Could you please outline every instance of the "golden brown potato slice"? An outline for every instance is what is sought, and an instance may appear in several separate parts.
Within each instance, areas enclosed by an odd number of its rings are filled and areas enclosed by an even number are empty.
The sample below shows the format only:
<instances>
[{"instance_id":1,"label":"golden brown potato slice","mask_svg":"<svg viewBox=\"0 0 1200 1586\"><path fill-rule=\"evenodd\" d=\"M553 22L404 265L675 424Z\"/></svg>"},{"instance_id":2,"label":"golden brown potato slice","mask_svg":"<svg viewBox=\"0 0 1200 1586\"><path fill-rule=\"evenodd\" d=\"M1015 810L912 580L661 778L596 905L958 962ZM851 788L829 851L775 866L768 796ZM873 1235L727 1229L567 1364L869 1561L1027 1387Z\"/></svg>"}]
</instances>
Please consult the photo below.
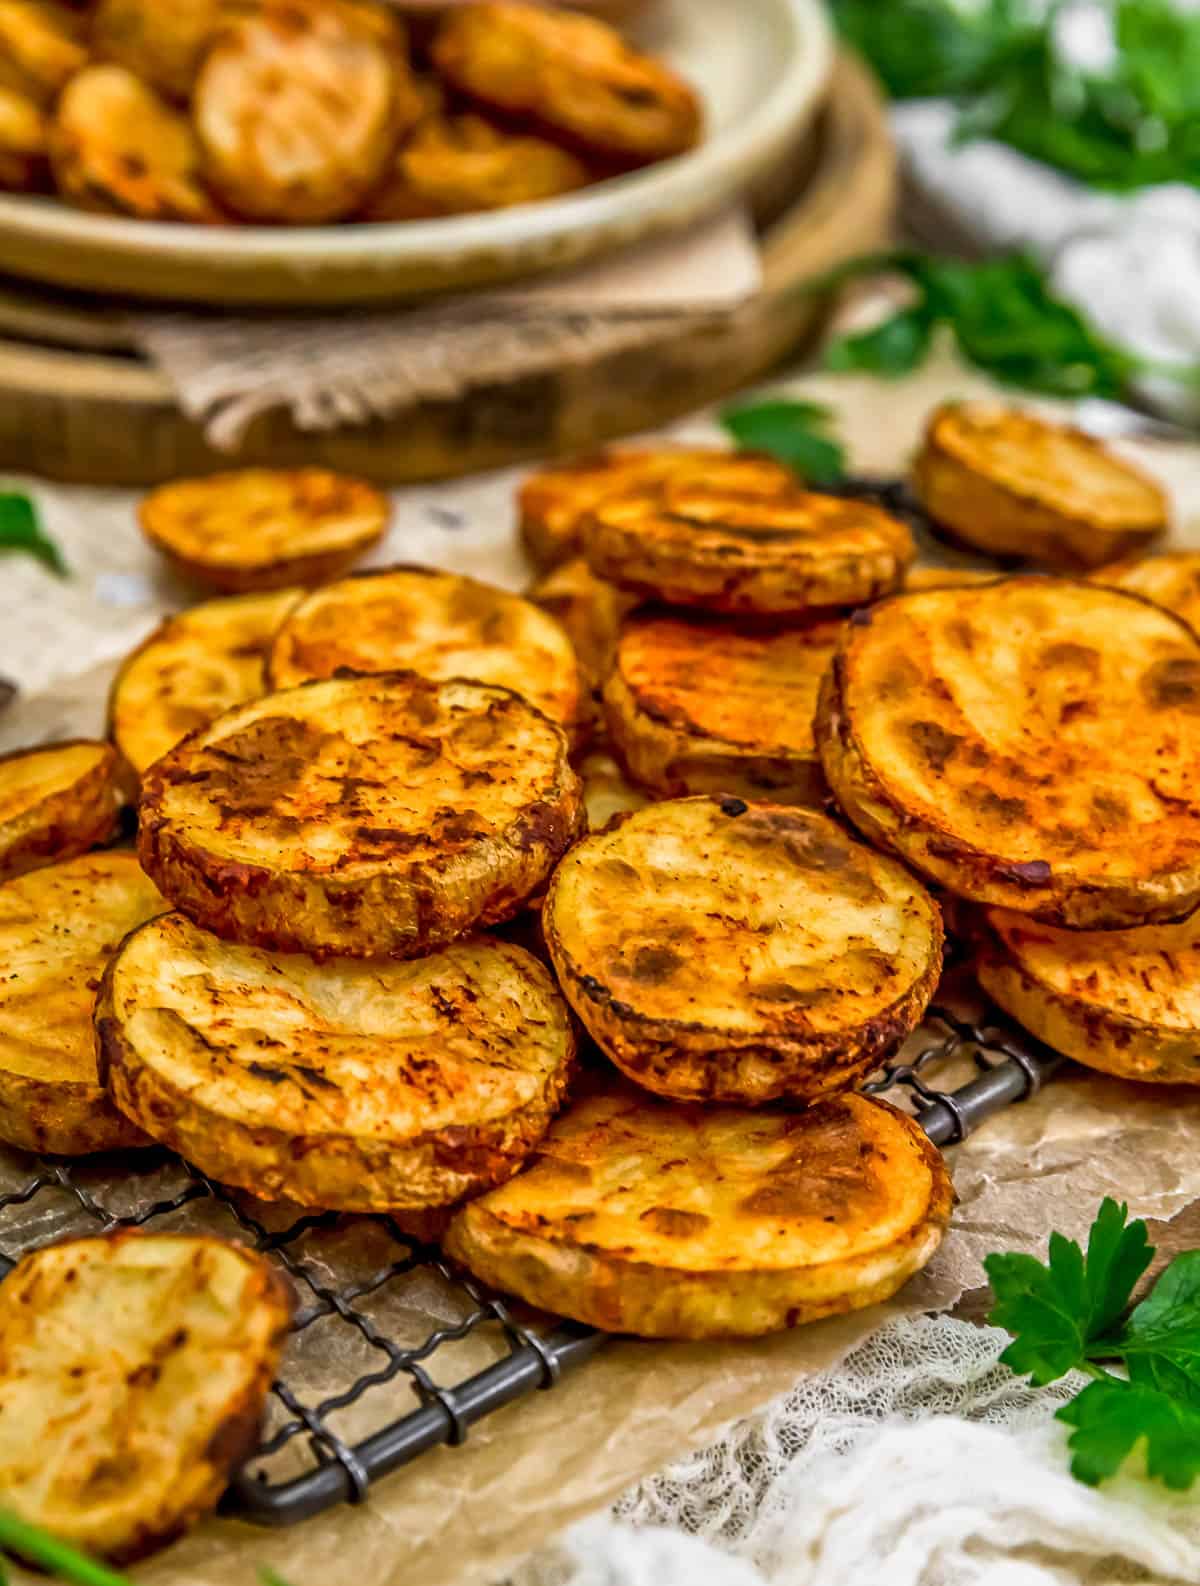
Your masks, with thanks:
<instances>
[{"instance_id":1,"label":"golden brown potato slice","mask_svg":"<svg viewBox=\"0 0 1200 1586\"><path fill-rule=\"evenodd\" d=\"M703 485L730 489L740 494L765 495L786 493L795 486L796 474L772 458L718 448L660 447L641 449L614 449L576 458L529 475L518 491L519 529L529 555L539 568L550 569L582 553L581 525L587 516L602 500L676 477Z\"/></svg>"},{"instance_id":2,"label":"golden brown potato slice","mask_svg":"<svg viewBox=\"0 0 1200 1586\"><path fill-rule=\"evenodd\" d=\"M48 175L49 123L42 109L30 98L0 85L0 188L10 191L35 190L45 185Z\"/></svg>"},{"instance_id":3,"label":"golden brown potato slice","mask_svg":"<svg viewBox=\"0 0 1200 1586\"><path fill-rule=\"evenodd\" d=\"M927 512L959 541L990 554L1018 557L1068 571L1092 568L1144 547L1166 527L1169 509L1165 493L1156 482L1089 435L1018 410L991 404L947 404L934 413L914 467L913 484Z\"/></svg>"},{"instance_id":4,"label":"golden brown potato slice","mask_svg":"<svg viewBox=\"0 0 1200 1586\"><path fill-rule=\"evenodd\" d=\"M813 723L821 677L832 661L842 623L838 620L791 626L766 626L650 608L625 620L604 694L608 732L635 780L666 797L721 791L803 804L819 804L827 790L814 738Z\"/></svg>"},{"instance_id":5,"label":"golden brown potato slice","mask_svg":"<svg viewBox=\"0 0 1200 1586\"><path fill-rule=\"evenodd\" d=\"M187 101L205 50L235 8L230 0L173 0L165 6L161 0L99 0L92 17L91 44L95 57L121 65L171 99Z\"/></svg>"},{"instance_id":6,"label":"golden brown potato slice","mask_svg":"<svg viewBox=\"0 0 1200 1586\"><path fill-rule=\"evenodd\" d=\"M575 155L541 138L502 130L475 114L428 117L403 143L389 175L368 203L361 218L378 223L501 209L552 198L585 186L590 177L586 166Z\"/></svg>"},{"instance_id":7,"label":"golden brown potato slice","mask_svg":"<svg viewBox=\"0 0 1200 1586\"><path fill-rule=\"evenodd\" d=\"M0 0L0 85L32 100L40 106L48 107L73 76L85 66L88 56L84 35L83 19L69 7L50 0Z\"/></svg>"},{"instance_id":8,"label":"golden brown potato slice","mask_svg":"<svg viewBox=\"0 0 1200 1586\"><path fill-rule=\"evenodd\" d=\"M945 568L924 566L910 569L904 581L904 592L917 592L930 589L966 587L983 583L993 582L1002 574L995 568Z\"/></svg>"},{"instance_id":9,"label":"golden brown potato slice","mask_svg":"<svg viewBox=\"0 0 1200 1586\"><path fill-rule=\"evenodd\" d=\"M601 831L615 815L643 808L649 801L645 793L627 780L618 762L602 749L596 749L584 756L579 762L578 768L582 783L584 804L587 813L589 830Z\"/></svg>"},{"instance_id":10,"label":"golden brown potato slice","mask_svg":"<svg viewBox=\"0 0 1200 1586\"><path fill-rule=\"evenodd\" d=\"M481 937L410 963L368 963L336 958L320 965L301 955L274 955L220 941L173 913L132 934L112 963L101 993L97 1022L106 1081L120 1108L160 1140L221 1181L302 1205L360 1211L447 1204L508 1178L540 1139L566 1092L576 1049L570 1016L547 969L517 946Z\"/></svg>"},{"instance_id":11,"label":"golden brown potato slice","mask_svg":"<svg viewBox=\"0 0 1200 1586\"><path fill-rule=\"evenodd\" d=\"M569 640L556 622L525 599L472 579L423 567L399 567L365 573L318 589L296 606L281 626L269 653L267 672L271 687L285 688L346 669L368 673L410 670L436 681L465 677L516 691L561 725L575 727L582 706L579 671Z\"/></svg>"},{"instance_id":12,"label":"golden brown potato slice","mask_svg":"<svg viewBox=\"0 0 1200 1586\"><path fill-rule=\"evenodd\" d=\"M632 591L673 604L732 614L792 615L867 602L898 588L916 552L908 527L872 504L808 492L795 483L787 493L750 496L740 490L670 479L660 486L604 499L594 507L582 526L585 554L594 573Z\"/></svg>"},{"instance_id":13,"label":"golden brown potato slice","mask_svg":"<svg viewBox=\"0 0 1200 1586\"><path fill-rule=\"evenodd\" d=\"M968 588L929 591L889 599L849 623L822 691L816 728L826 775L842 808L864 833L961 897L1012 908L1070 928L1116 928L1183 917L1200 903L1200 644L1183 622L1134 595L1069 580L1026 576Z\"/></svg>"},{"instance_id":14,"label":"golden brown potato slice","mask_svg":"<svg viewBox=\"0 0 1200 1586\"><path fill-rule=\"evenodd\" d=\"M414 122L420 110L405 61L386 42L344 15L341 7L269 4L227 29L208 52L193 91L193 117L209 183L231 210L250 221L306 225L329 223L353 214L382 180L400 131Z\"/></svg>"},{"instance_id":15,"label":"golden brown potato slice","mask_svg":"<svg viewBox=\"0 0 1200 1586\"><path fill-rule=\"evenodd\" d=\"M234 1466L251 1452L290 1318L292 1300L286 1284L264 1256L215 1238L122 1232L63 1243L25 1255L0 1289L0 1484L6 1508L64 1541L123 1564L170 1542L216 1505Z\"/></svg>"},{"instance_id":16,"label":"golden brown potato slice","mask_svg":"<svg viewBox=\"0 0 1200 1586\"><path fill-rule=\"evenodd\" d=\"M536 890L584 824L579 781L568 762L566 734L522 698L506 690L467 682L434 683L407 672L313 683L235 708L190 737L152 766L143 780L139 836L141 862L166 896L199 924L221 936L279 950L327 955L412 957L432 950L477 927L510 918Z\"/></svg>"},{"instance_id":17,"label":"golden brown potato slice","mask_svg":"<svg viewBox=\"0 0 1200 1586\"><path fill-rule=\"evenodd\" d=\"M530 600L556 619L570 638L585 679L592 688L601 684L610 670L622 619L636 603L636 598L595 577L584 559L576 558L558 566L534 583L527 594Z\"/></svg>"},{"instance_id":18,"label":"golden brown potato slice","mask_svg":"<svg viewBox=\"0 0 1200 1586\"><path fill-rule=\"evenodd\" d=\"M1092 581L1136 593L1179 616L1196 632L1200 634L1200 553L1181 551L1124 560L1100 569L1091 575Z\"/></svg>"},{"instance_id":19,"label":"golden brown potato slice","mask_svg":"<svg viewBox=\"0 0 1200 1586\"><path fill-rule=\"evenodd\" d=\"M265 693L265 660L277 628L303 592L297 589L208 601L166 619L125 661L115 677L108 701L109 730L127 765L140 777L147 767L190 732L209 724L224 711Z\"/></svg>"},{"instance_id":20,"label":"golden brown potato slice","mask_svg":"<svg viewBox=\"0 0 1200 1586\"><path fill-rule=\"evenodd\" d=\"M51 165L61 196L86 210L131 215L141 219L218 224L223 218L201 181L198 149L187 117L123 67L112 65L89 66L72 79L60 96L50 130Z\"/></svg>"},{"instance_id":21,"label":"golden brown potato slice","mask_svg":"<svg viewBox=\"0 0 1200 1586\"><path fill-rule=\"evenodd\" d=\"M382 537L390 519L390 503L383 493L361 480L310 467L296 470L250 469L169 483L151 492L142 501L139 517L144 535L181 575L220 592L235 593L279 589L293 584L310 585L338 576Z\"/></svg>"},{"instance_id":22,"label":"golden brown potato slice","mask_svg":"<svg viewBox=\"0 0 1200 1586\"><path fill-rule=\"evenodd\" d=\"M0 1095L0 1139L27 1150L72 1155L148 1144L146 1138L110 1103L98 1078L92 1017L98 984L107 961L129 931L168 907L130 852L105 852L79 857L0 884Z\"/></svg>"},{"instance_id":23,"label":"golden brown potato slice","mask_svg":"<svg viewBox=\"0 0 1200 1586\"><path fill-rule=\"evenodd\" d=\"M937 905L901 866L850 839L834 822L816 812L728 797L701 797L655 804L617 820L571 849L553 876L543 915L547 940L563 990L596 1042L623 1071L648 1089L676 1099L759 1103L787 1097L808 1102L861 1081L918 1024L942 968L942 927Z\"/></svg>"},{"instance_id":24,"label":"golden brown potato slice","mask_svg":"<svg viewBox=\"0 0 1200 1586\"><path fill-rule=\"evenodd\" d=\"M458 1212L446 1238L447 1251L485 1281L546 1309L612 1332L685 1339L756 1336L887 1300L932 1257L948 1227L954 1194L944 1161L911 1119L883 1102L850 1094L823 1101L798 1114L666 1105L621 1086L573 1104L553 1126L530 1169Z\"/></svg>"},{"instance_id":25,"label":"golden brown potato slice","mask_svg":"<svg viewBox=\"0 0 1200 1586\"><path fill-rule=\"evenodd\" d=\"M633 50L611 26L593 18L549 12L542 6L504 1L459 6L448 13L432 46L438 72L457 90L502 112L532 119L555 135L597 155L623 163L641 164L681 154L699 142L704 117L696 93L662 62Z\"/></svg>"},{"instance_id":26,"label":"golden brown potato slice","mask_svg":"<svg viewBox=\"0 0 1200 1586\"><path fill-rule=\"evenodd\" d=\"M48 863L73 857L107 840L116 830L119 802L116 785L117 757L111 745L87 740L73 740L0 755L0 882Z\"/></svg>"}]
</instances>

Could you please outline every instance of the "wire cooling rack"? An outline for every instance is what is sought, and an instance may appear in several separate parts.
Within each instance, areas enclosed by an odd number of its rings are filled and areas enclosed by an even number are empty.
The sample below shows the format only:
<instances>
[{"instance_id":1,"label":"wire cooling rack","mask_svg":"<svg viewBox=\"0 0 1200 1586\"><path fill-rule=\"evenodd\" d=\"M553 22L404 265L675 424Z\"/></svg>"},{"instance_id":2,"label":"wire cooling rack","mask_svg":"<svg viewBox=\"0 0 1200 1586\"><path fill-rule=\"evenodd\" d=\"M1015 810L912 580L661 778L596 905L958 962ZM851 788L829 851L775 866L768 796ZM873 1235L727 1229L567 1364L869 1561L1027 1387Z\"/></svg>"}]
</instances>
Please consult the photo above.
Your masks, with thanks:
<instances>
[{"instance_id":1,"label":"wire cooling rack","mask_svg":"<svg viewBox=\"0 0 1200 1586\"><path fill-rule=\"evenodd\" d=\"M292 1337L273 1395L262 1443L235 1475L224 1501L225 1512L265 1526L289 1526L342 1502L362 1502L373 1483L437 1445L462 1443L472 1424L532 1392L547 1389L605 1345L605 1336L578 1324L529 1315L448 1265L438 1250L408 1235L392 1217L305 1216L273 1228L272 1209L250 1202L164 1152L139 1154L136 1169L22 1156L10 1164L13 1187L0 1195L0 1278L23 1249L64 1234L135 1227L177 1228L195 1215L264 1251L288 1273L298 1297ZM937 1006L897 1061L864 1089L908 1101L931 1140L943 1147L960 1141L998 1110L1037 1091L1061 1060L988 1014L967 1014ZM432 1284L443 1323L414 1340L379 1303L407 1283ZM323 1332L321 1391L292 1374L318 1332ZM356 1240L362 1258L349 1267L328 1253ZM44 1204L49 1210L32 1235L15 1232ZM937 1088L939 1075L960 1077L971 1076L952 1088ZM128 1187L131 1172L151 1188L138 1195ZM404 1387L416 1394L416 1407L404 1409ZM427 1299L420 1312L423 1326L430 1313Z\"/></svg>"}]
</instances>

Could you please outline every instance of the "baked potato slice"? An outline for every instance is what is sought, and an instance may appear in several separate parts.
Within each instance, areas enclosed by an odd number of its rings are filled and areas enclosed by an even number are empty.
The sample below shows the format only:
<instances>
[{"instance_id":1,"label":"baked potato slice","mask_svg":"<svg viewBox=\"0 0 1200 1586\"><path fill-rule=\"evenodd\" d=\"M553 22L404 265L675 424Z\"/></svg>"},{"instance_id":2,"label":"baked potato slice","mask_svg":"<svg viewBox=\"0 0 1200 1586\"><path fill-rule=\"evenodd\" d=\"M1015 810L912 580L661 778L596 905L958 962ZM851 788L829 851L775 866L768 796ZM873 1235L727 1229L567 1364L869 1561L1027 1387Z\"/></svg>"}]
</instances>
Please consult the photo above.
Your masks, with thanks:
<instances>
[{"instance_id":1,"label":"baked potato slice","mask_svg":"<svg viewBox=\"0 0 1200 1586\"><path fill-rule=\"evenodd\" d=\"M841 807L863 833L960 897L1035 915L1049 923L1077 929L1111 929L1181 918L1200 904L1200 642L1181 620L1132 594L1062 578L1023 576L982 585L899 595L850 620L822 688L816 730L826 776Z\"/></svg>"},{"instance_id":2,"label":"baked potato slice","mask_svg":"<svg viewBox=\"0 0 1200 1586\"><path fill-rule=\"evenodd\" d=\"M582 553L582 524L590 512L603 500L677 476L695 483L726 488L741 494L782 494L794 487L795 473L770 457L712 447L661 447L612 449L579 457L536 471L525 479L518 492L518 527L526 549L536 566L546 571Z\"/></svg>"},{"instance_id":3,"label":"baked potato slice","mask_svg":"<svg viewBox=\"0 0 1200 1586\"><path fill-rule=\"evenodd\" d=\"M819 805L827 790L812 727L821 677L832 661L842 623L838 620L786 626L761 626L735 620L650 609L628 617L621 631L614 664L603 692L608 732L635 781L664 796L724 792L788 803Z\"/></svg>"},{"instance_id":4,"label":"baked potato slice","mask_svg":"<svg viewBox=\"0 0 1200 1586\"><path fill-rule=\"evenodd\" d=\"M817 812L729 797L699 797L655 804L621 817L568 852L552 878L543 914L547 942L563 991L596 1042L620 1069L647 1089L676 1100L757 1104L786 1098L809 1103L858 1083L919 1024L941 970L943 935L938 906L902 866L853 841L837 824Z\"/></svg>"},{"instance_id":5,"label":"baked potato slice","mask_svg":"<svg viewBox=\"0 0 1200 1586\"><path fill-rule=\"evenodd\" d=\"M86 65L88 57L84 20L68 6L52 0L0 0L0 85L47 109L74 75Z\"/></svg>"},{"instance_id":6,"label":"baked potato slice","mask_svg":"<svg viewBox=\"0 0 1200 1586\"><path fill-rule=\"evenodd\" d=\"M1002 909L982 910L977 921L974 966L978 981L991 998L1038 1039L1087 1066L1125 1079L1172 1084L1200 1085L1200 921L1195 916L1182 922L1116 931L1062 930Z\"/></svg>"},{"instance_id":7,"label":"baked potato slice","mask_svg":"<svg viewBox=\"0 0 1200 1586\"><path fill-rule=\"evenodd\" d=\"M285 619L272 644L266 665L269 684L284 689L314 679L328 678L343 669L369 673L409 670L436 681L465 677L517 691L558 724L574 729L582 708L580 672L568 637L555 621L525 599L474 579L425 567L403 566L366 572L323 587L304 598Z\"/></svg>"},{"instance_id":8,"label":"baked potato slice","mask_svg":"<svg viewBox=\"0 0 1200 1586\"><path fill-rule=\"evenodd\" d=\"M579 779L569 765L565 733L524 699L507 690L464 681L437 684L407 672L309 683L236 708L187 738L146 771L140 805L139 853L146 870L176 907L222 938L318 956L413 958L477 928L509 919L536 892L584 824Z\"/></svg>"},{"instance_id":9,"label":"baked potato slice","mask_svg":"<svg viewBox=\"0 0 1200 1586\"><path fill-rule=\"evenodd\" d=\"M704 116L696 93L664 63L633 49L613 27L595 18L549 11L540 5L498 0L493 3L464 4L448 11L431 49L438 72L460 93L506 114L529 119L553 135L604 159L634 166L682 154L699 142Z\"/></svg>"},{"instance_id":10,"label":"baked potato slice","mask_svg":"<svg viewBox=\"0 0 1200 1586\"><path fill-rule=\"evenodd\" d=\"M486 1282L546 1309L612 1332L685 1339L755 1336L869 1306L889 1298L934 1255L948 1226L954 1194L944 1162L911 1118L883 1102L848 1093L796 1113L694 1108L660 1103L627 1087L615 1087L574 1104L553 1126L530 1169L459 1211L444 1241L448 1252Z\"/></svg>"},{"instance_id":11,"label":"baked potato slice","mask_svg":"<svg viewBox=\"0 0 1200 1586\"><path fill-rule=\"evenodd\" d=\"M1169 512L1166 494L1154 480L1091 436L1027 412L988 403L950 403L934 411L912 473L917 494L930 516L957 540L992 555L1019 557L1065 571L1083 571L1145 547L1166 528Z\"/></svg>"},{"instance_id":12,"label":"baked potato slice","mask_svg":"<svg viewBox=\"0 0 1200 1586\"><path fill-rule=\"evenodd\" d=\"M186 116L125 68L115 65L92 65L73 76L58 100L49 131L50 162L60 196L84 210L133 216L142 219L208 224L222 224L223 217L203 185L194 135Z\"/></svg>"},{"instance_id":13,"label":"baked potato slice","mask_svg":"<svg viewBox=\"0 0 1200 1586\"><path fill-rule=\"evenodd\" d=\"M277 1367L293 1303L285 1281L264 1256L215 1238L125 1231L53 1245L25 1255L0 1288L0 1485L7 1510L61 1539L118 1563L133 1561L170 1542L215 1506L235 1465L252 1451L265 1401Z\"/></svg>"},{"instance_id":14,"label":"baked potato slice","mask_svg":"<svg viewBox=\"0 0 1200 1586\"><path fill-rule=\"evenodd\" d=\"M0 755L0 882L35 868L83 853L110 838L116 830L120 802L116 786L117 756L111 745L88 740L71 740Z\"/></svg>"},{"instance_id":15,"label":"baked potato slice","mask_svg":"<svg viewBox=\"0 0 1200 1586\"><path fill-rule=\"evenodd\" d=\"M303 592L292 589L208 601L165 619L123 663L114 680L108 702L109 731L124 760L137 776L190 732L207 725L226 710L266 693L264 670L267 653L279 625Z\"/></svg>"},{"instance_id":16,"label":"baked potato slice","mask_svg":"<svg viewBox=\"0 0 1200 1586\"><path fill-rule=\"evenodd\" d=\"M614 816L643 808L649 801L645 793L629 781L617 761L601 747L583 756L578 765L589 829L593 831L602 830Z\"/></svg>"},{"instance_id":17,"label":"baked potato slice","mask_svg":"<svg viewBox=\"0 0 1200 1586\"><path fill-rule=\"evenodd\" d=\"M98 1077L93 1021L96 991L109 958L130 930L168 907L131 853L114 851L81 856L0 884L0 1096L0 1139L26 1150L73 1156L150 1143L110 1102Z\"/></svg>"},{"instance_id":18,"label":"baked potato slice","mask_svg":"<svg viewBox=\"0 0 1200 1586\"><path fill-rule=\"evenodd\" d=\"M983 583L994 582L1000 574L996 568L947 568L924 566L910 569L904 580L904 593L918 592L930 589L967 587Z\"/></svg>"},{"instance_id":19,"label":"baked potato slice","mask_svg":"<svg viewBox=\"0 0 1200 1586\"><path fill-rule=\"evenodd\" d=\"M753 496L733 487L669 479L661 485L600 500L581 525L585 554L594 574L627 589L668 603L736 615L792 616L868 602L899 587L916 551L907 526L872 504L810 492L795 483L788 491Z\"/></svg>"},{"instance_id":20,"label":"baked potato slice","mask_svg":"<svg viewBox=\"0 0 1200 1586\"><path fill-rule=\"evenodd\" d=\"M167 6L160 0L99 0L91 16L90 45L96 58L121 65L167 97L184 103L189 97L205 51L223 25L237 10L233 0L174 0ZM249 0L240 8L249 9Z\"/></svg>"},{"instance_id":21,"label":"baked potato slice","mask_svg":"<svg viewBox=\"0 0 1200 1586\"><path fill-rule=\"evenodd\" d=\"M636 598L595 577L583 558L577 557L556 567L535 582L528 591L528 599L555 618L569 636L586 683L594 689L602 683L610 670L622 620L636 603Z\"/></svg>"},{"instance_id":22,"label":"baked potato slice","mask_svg":"<svg viewBox=\"0 0 1200 1586\"><path fill-rule=\"evenodd\" d=\"M296 585L313 585L338 576L384 536L392 513L388 497L366 482L319 468L292 470L249 469L199 478L173 481L150 492L140 504L139 521L145 537L181 576L223 593L261 592Z\"/></svg>"},{"instance_id":23,"label":"baked potato slice","mask_svg":"<svg viewBox=\"0 0 1200 1586\"><path fill-rule=\"evenodd\" d=\"M340 6L265 4L224 30L207 53L194 88L192 113L208 183L231 211L249 221L303 225L326 224L355 213L383 179L400 133L416 121L421 108L403 55Z\"/></svg>"},{"instance_id":24,"label":"baked potato slice","mask_svg":"<svg viewBox=\"0 0 1200 1586\"><path fill-rule=\"evenodd\" d=\"M501 1181L515 1171L545 1131L565 1093L576 1053L571 1018L547 969L518 946L478 937L409 963L312 960L300 955L273 955L221 941L173 913L130 935L106 973L96 1015L105 1082L123 1113L217 1179L265 1198L351 1212L446 1205Z\"/></svg>"},{"instance_id":25,"label":"baked potato slice","mask_svg":"<svg viewBox=\"0 0 1200 1586\"><path fill-rule=\"evenodd\" d=\"M37 190L45 186L48 180L49 122L45 113L31 98L0 85L0 189L18 192Z\"/></svg>"},{"instance_id":26,"label":"baked potato slice","mask_svg":"<svg viewBox=\"0 0 1200 1586\"><path fill-rule=\"evenodd\" d=\"M1200 633L1200 552L1179 551L1122 560L1090 574L1092 581L1138 594L1182 618L1195 632Z\"/></svg>"}]
</instances>

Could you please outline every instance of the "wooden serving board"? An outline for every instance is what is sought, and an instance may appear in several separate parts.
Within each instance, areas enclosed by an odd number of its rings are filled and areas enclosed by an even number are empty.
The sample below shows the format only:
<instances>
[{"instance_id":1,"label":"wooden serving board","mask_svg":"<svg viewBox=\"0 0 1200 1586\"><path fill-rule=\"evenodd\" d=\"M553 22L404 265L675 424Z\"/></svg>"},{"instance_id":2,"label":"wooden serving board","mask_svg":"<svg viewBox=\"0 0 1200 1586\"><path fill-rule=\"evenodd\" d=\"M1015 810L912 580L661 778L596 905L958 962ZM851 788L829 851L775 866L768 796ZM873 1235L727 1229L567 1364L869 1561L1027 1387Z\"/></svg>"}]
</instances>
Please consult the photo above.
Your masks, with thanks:
<instances>
[{"instance_id":1,"label":"wooden serving board","mask_svg":"<svg viewBox=\"0 0 1200 1586\"><path fill-rule=\"evenodd\" d=\"M318 464L354 472L386 484L459 475L536 456L560 454L658 425L746 384L796 349L816 329L826 305L805 288L841 262L886 243L896 194L895 159L878 90L861 64L845 57L838 63L809 157L764 236L764 291L751 305L699 336L692 323L667 321L648 329L643 343L573 363L550 374L480 386L453 400L421 402L384 420L327 432L301 431L282 410L256 421L236 456L211 449L199 424L182 414L164 377L131 353L121 336L119 312L13 287L0 287L0 469L98 485L145 486L178 476L234 466Z\"/></svg>"}]
</instances>

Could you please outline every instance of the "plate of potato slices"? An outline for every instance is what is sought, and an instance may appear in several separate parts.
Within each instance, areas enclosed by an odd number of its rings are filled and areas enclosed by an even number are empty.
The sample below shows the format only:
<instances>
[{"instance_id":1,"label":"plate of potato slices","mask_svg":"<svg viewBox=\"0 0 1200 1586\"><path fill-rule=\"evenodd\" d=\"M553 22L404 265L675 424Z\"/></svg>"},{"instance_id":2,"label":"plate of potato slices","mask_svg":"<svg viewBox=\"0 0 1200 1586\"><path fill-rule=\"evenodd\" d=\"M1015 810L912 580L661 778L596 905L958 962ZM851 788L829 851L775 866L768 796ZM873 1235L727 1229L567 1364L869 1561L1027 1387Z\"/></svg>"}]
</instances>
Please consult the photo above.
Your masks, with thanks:
<instances>
[{"instance_id":1,"label":"plate of potato slices","mask_svg":"<svg viewBox=\"0 0 1200 1586\"><path fill-rule=\"evenodd\" d=\"M6 65L0 91L0 249L7 270L57 285L181 302L320 305L413 297L535 274L689 224L737 196L793 148L815 111L833 61L830 34L820 0L749 0L735 12L717 0L654 0L627 24L522 0L471 0L413 27L387 0L198 0L167 7L155 0L97 0L85 7L6 0L0 19Z\"/></svg>"}]
</instances>

